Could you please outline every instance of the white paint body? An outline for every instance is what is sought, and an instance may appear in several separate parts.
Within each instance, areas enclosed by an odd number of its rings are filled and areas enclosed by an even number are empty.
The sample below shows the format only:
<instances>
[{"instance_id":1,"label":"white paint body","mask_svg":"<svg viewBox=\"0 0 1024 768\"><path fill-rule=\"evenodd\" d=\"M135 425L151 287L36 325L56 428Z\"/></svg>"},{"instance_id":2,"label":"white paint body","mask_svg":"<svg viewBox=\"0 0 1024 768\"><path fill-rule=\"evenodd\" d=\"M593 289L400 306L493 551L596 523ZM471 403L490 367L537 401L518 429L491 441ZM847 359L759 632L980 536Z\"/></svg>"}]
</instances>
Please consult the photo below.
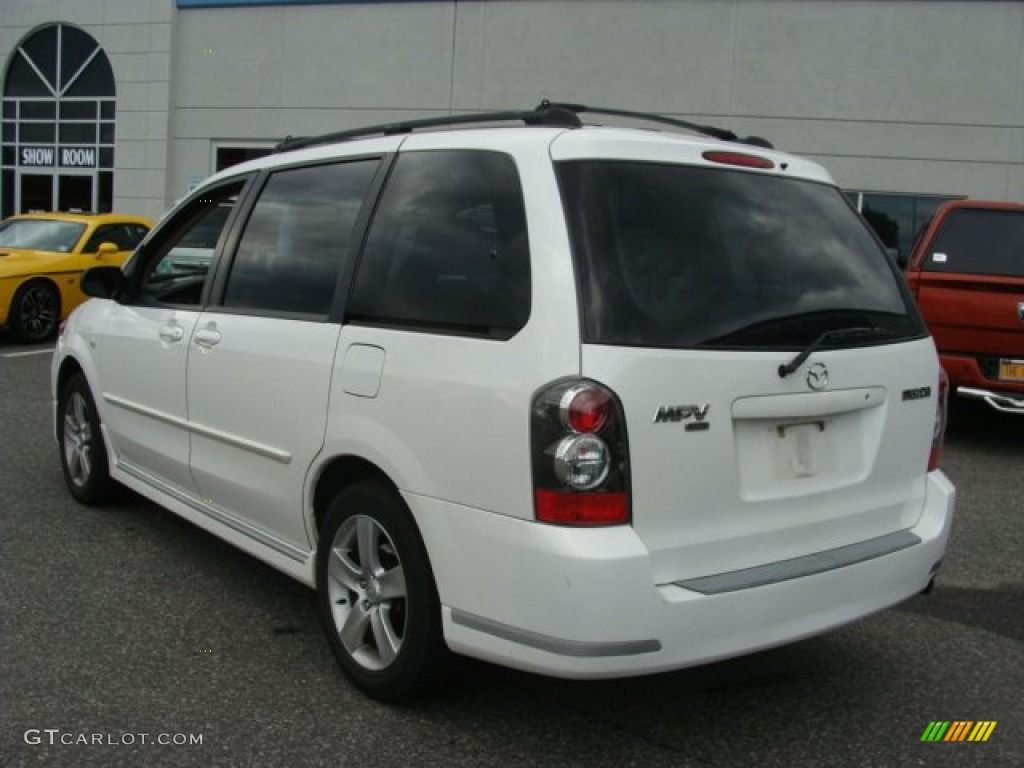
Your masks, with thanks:
<instances>
[{"instance_id":1,"label":"white paint body","mask_svg":"<svg viewBox=\"0 0 1024 768\"><path fill-rule=\"evenodd\" d=\"M312 587L316 545L313 500L321 469L338 456L356 456L376 466L399 490L423 535L441 598L445 639L453 650L519 668L568 677L608 677L672 669L764 648L824 631L905 599L926 587L944 553L953 515L954 490L941 471L925 472L935 415L935 398L905 403L901 391L936 383L939 367L931 339L814 354L831 372L827 392L811 392L801 374L782 379L775 372L793 353L626 348L582 344L573 265L552 159L609 158L706 165L700 153L737 145L647 132L534 128L437 132L316 148L258 160L220 176L292 162L366 153L457 148L499 149L514 158L524 190L532 270L532 308L528 324L507 342L404 330L197 311L142 309L94 299L74 313L54 354L54 383L69 357L82 368L98 403L113 477L131 488ZM534 520L530 450L530 407L534 392L557 379L583 376L600 382L620 396L630 445L632 525L583 529L540 524ZM678 583L813 559L826 552L885 537L913 535L917 543L872 559L740 589L703 593ZM690 433L679 423L654 423L660 405L704 402L710 430ZM799 158L757 148L778 165L772 173L831 183L823 169ZM181 328L181 341L162 340L159 331L170 324ZM203 331L219 334L215 347L203 347Z\"/></svg>"}]
</instances>

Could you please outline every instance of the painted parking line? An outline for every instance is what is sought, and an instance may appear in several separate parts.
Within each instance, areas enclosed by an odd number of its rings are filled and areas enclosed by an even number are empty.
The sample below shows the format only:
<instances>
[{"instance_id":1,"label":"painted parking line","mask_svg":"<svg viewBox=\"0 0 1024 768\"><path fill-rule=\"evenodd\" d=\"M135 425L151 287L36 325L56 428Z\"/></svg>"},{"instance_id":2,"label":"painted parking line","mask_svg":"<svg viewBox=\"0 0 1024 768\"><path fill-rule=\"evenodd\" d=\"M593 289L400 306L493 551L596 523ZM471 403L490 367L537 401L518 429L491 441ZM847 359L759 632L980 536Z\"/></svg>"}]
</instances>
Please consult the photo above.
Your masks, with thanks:
<instances>
[{"instance_id":1,"label":"painted parking line","mask_svg":"<svg viewBox=\"0 0 1024 768\"><path fill-rule=\"evenodd\" d=\"M14 358L45 354L53 354L53 348L48 348L46 349L42 349L8 353L0 353L0 357L9 358Z\"/></svg>"}]
</instances>

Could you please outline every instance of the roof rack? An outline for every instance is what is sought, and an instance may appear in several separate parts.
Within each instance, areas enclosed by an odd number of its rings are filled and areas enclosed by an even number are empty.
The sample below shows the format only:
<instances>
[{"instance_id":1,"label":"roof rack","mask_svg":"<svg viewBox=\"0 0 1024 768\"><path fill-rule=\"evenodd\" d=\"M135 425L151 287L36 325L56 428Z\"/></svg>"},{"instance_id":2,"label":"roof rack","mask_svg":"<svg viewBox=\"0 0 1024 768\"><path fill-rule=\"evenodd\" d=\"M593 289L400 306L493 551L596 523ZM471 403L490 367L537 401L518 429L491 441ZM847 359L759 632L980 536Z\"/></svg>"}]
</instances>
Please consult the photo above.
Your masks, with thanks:
<instances>
[{"instance_id":1,"label":"roof rack","mask_svg":"<svg viewBox=\"0 0 1024 768\"><path fill-rule=\"evenodd\" d=\"M528 125L555 126L574 128L582 127L582 123L575 113L545 101L535 109L528 111L503 111L441 116L379 125L309 137L288 137L274 148L276 153L377 135L389 136L410 133L418 129L497 122L522 122Z\"/></svg>"},{"instance_id":2,"label":"roof rack","mask_svg":"<svg viewBox=\"0 0 1024 768\"><path fill-rule=\"evenodd\" d=\"M732 131L648 113L606 108L590 107L578 104L564 103L553 103L545 99L535 109L526 111L501 111L442 116L390 123L308 137L287 137L273 148L275 152L284 152L378 135L385 136L407 134L419 129L499 122L521 122L530 126L551 126L571 128L583 127L579 114L606 115L640 120L677 127L725 141L734 141L772 149L772 144L765 139L755 136L740 138Z\"/></svg>"},{"instance_id":3,"label":"roof rack","mask_svg":"<svg viewBox=\"0 0 1024 768\"><path fill-rule=\"evenodd\" d=\"M545 107L567 111L575 115L584 114L606 115L641 120L681 128L717 139L741 143L768 148L773 148L772 144L762 137L752 136L741 138L729 130L707 125L703 125L652 113L597 107L590 107L578 104L566 103L552 103L544 100L538 109Z\"/></svg>"}]
</instances>

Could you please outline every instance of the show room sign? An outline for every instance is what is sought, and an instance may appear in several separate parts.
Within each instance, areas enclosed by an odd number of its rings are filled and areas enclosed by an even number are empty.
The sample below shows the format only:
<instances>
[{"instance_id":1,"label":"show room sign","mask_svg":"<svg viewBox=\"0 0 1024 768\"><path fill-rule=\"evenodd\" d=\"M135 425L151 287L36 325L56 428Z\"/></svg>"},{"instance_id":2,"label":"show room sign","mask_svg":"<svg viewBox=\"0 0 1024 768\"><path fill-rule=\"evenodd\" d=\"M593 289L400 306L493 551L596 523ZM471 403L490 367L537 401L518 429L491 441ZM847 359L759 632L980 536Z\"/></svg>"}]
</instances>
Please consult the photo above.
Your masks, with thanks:
<instances>
[{"instance_id":1,"label":"show room sign","mask_svg":"<svg viewBox=\"0 0 1024 768\"><path fill-rule=\"evenodd\" d=\"M58 163L60 167L75 168L95 168L97 164L97 155L95 147L62 147L58 149L51 146L40 147L24 146L20 148L19 165L23 167L51 167Z\"/></svg>"}]
</instances>

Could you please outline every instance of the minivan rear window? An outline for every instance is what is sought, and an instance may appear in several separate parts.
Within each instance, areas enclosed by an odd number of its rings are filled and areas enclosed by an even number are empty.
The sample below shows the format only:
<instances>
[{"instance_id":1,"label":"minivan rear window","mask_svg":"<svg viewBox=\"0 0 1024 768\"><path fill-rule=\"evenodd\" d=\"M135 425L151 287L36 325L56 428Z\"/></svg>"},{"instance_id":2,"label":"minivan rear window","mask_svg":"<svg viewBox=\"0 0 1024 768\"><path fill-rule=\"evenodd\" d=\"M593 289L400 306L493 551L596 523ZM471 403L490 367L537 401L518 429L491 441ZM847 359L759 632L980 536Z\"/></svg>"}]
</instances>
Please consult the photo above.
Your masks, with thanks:
<instances>
[{"instance_id":1,"label":"minivan rear window","mask_svg":"<svg viewBox=\"0 0 1024 768\"><path fill-rule=\"evenodd\" d=\"M790 349L810 343L826 332L843 328L883 329L868 344L920 336L926 332L893 264L837 189L820 183L714 168L621 161L584 160L559 163L558 172L579 281L584 342L588 343L671 348Z\"/></svg>"},{"instance_id":2,"label":"minivan rear window","mask_svg":"<svg viewBox=\"0 0 1024 768\"><path fill-rule=\"evenodd\" d=\"M928 253L924 255L922 267L925 271L959 273L1000 276L1024 276L1024 213L1017 211L991 210L971 208L959 208L951 211L945 216Z\"/></svg>"}]
</instances>

